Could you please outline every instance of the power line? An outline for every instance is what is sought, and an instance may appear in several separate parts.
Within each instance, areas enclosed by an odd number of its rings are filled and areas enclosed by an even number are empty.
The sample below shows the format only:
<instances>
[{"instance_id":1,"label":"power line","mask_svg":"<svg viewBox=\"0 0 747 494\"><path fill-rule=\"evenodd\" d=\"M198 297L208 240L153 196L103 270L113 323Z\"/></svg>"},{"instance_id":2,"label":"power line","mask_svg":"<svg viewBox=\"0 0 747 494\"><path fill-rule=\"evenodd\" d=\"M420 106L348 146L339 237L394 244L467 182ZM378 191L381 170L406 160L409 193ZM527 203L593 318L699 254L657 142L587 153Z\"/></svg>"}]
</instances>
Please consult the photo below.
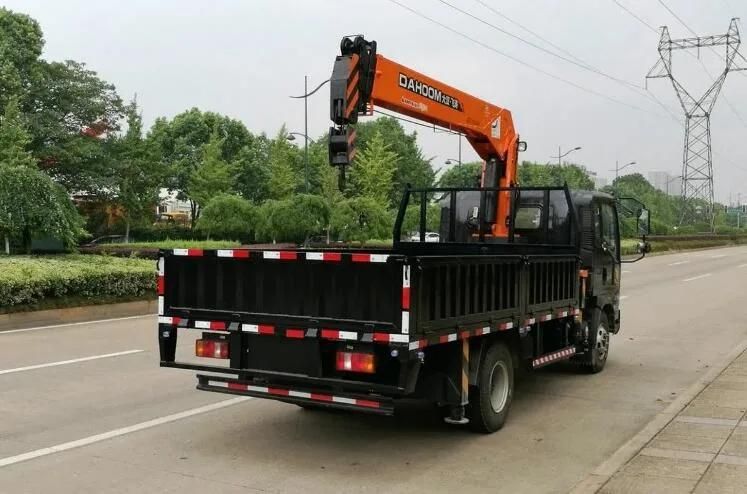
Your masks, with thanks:
<instances>
[{"instance_id":1,"label":"power line","mask_svg":"<svg viewBox=\"0 0 747 494\"><path fill-rule=\"evenodd\" d=\"M643 25L656 34L660 34L659 31L650 24L637 15L632 11L626 7L617 0L612 0L615 4Z\"/></svg>"},{"instance_id":2,"label":"power line","mask_svg":"<svg viewBox=\"0 0 747 494\"><path fill-rule=\"evenodd\" d=\"M506 53L496 48L466 34L426 15L404 4L397 0L387 0L390 2L426 20L443 28L456 35L476 44L516 63L540 73L546 76L583 91L622 106L646 113L650 113L662 117L662 115L619 100L610 96L578 84L547 71Z\"/></svg>"},{"instance_id":3,"label":"power line","mask_svg":"<svg viewBox=\"0 0 747 494\"><path fill-rule=\"evenodd\" d=\"M643 89L643 87L634 83L621 79L606 73L594 67L584 63L580 63L567 57L560 55L510 32L485 20L478 17L471 13L444 0L437 0L441 3L493 29L545 53L578 67L627 86Z\"/></svg>"},{"instance_id":4,"label":"power line","mask_svg":"<svg viewBox=\"0 0 747 494\"><path fill-rule=\"evenodd\" d=\"M528 28L520 24L483 1L481 0L476 0L479 4L508 21L517 25L523 29L554 47L562 51L580 63L573 63L577 66L583 65L585 69L610 79L635 92L638 96L642 96L650 99L658 105L663 107L671 117L671 111L666 108L661 101L656 98L652 93L645 91L643 87L615 77L605 73L600 69L586 62L568 51L561 48L545 38L535 33ZM501 32L548 53L548 50L529 42L490 23L443 0L438 0L442 3L463 14L468 16ZM565 61L569 61L563 57L558 57Z\"/></svg>"},{"instance_id":5,"label":"power line","mask_svg":"<svg viewBox=\"0 0 747 494\"><path fill-rule=\"evenodd\" d=\"M504 14L483 0L474 0L478 3L495 14L512 24L516 26L564 54L585 65L590 66L587 63L573 54L525 26Z\"/></svg>"}]
</instances>

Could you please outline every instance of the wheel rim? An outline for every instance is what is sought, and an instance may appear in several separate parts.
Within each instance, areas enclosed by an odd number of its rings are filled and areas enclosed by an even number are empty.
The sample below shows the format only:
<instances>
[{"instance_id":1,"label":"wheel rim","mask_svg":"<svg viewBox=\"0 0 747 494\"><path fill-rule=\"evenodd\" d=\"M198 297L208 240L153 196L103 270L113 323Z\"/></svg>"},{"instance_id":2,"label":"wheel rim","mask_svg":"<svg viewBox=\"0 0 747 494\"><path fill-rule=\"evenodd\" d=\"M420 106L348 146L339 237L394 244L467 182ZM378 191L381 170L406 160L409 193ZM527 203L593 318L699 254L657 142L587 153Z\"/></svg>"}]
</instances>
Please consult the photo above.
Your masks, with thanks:
<instances>
[{"instance_id":1,"label":"wheel rim","mask_svg":"<svg viewBox=\"0 0 747 494\"><path fill-rule=\"evenodd\" d=\"M596 349L597 357L598 361L603 361L607 358L609 343L609 334L605 327L600 324L597 329L596 340Z\"/></svg>"},{"instance_id":2,"label":"wheel rim","mask_svg":"<svg viewBox=\"0 0 747 494\"><path fill-rule=\"evenodd\" d=\"M500 361L495 363L491 371L490 378L490 399L491 407L495 413L501 412L505 406L509 392L509 374L505 363Z\"/></svg>"}]
</instances>

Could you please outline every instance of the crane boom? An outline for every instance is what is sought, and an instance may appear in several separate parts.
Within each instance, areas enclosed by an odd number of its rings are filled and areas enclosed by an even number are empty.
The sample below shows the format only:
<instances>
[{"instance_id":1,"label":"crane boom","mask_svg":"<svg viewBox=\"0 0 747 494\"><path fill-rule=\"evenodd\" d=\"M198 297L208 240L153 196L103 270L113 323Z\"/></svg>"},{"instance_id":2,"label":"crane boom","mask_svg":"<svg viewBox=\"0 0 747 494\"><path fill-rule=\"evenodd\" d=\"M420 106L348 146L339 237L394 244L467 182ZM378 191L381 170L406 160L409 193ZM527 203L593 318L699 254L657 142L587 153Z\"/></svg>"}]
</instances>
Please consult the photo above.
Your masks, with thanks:
<instances>
[{"instance_id":1,"label":"crane boom","mask_svg":"<svg viewBox=\"0 0 747 494\"><path fill-rule=\"evenodd\" d=\"M351 163L355 154L355 130L351 125L357 123L358 115L370 115L376 106L463 134L476 152L484 161L481 184L485 188L508 188L516 185L517 161L519 142L510 111L487 102L377 54L375 41L367 41L361 36L342 38L340 55L336 57L331 80L330 116L335 125L330 130L330 165L341 167L341 175L343 181L345 167ZM498 192L493 204L494 210L486 211L493 235L501 237L506 235L510 212L511 198L508 192Z\"/></svg>"}]
</instances>

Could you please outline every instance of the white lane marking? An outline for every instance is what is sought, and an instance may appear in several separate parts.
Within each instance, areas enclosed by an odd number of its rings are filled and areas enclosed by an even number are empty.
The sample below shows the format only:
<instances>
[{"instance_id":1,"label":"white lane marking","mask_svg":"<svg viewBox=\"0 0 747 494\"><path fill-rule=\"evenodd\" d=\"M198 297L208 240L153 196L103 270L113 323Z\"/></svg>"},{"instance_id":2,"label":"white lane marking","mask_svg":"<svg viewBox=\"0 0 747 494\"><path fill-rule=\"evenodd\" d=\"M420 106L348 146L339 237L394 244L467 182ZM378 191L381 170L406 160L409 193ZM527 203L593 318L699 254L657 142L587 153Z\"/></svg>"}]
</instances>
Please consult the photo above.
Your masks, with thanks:
<instances>
[{"instance_id":1,"label":"white lane marking","mask_svg":"<svg viewBox=\"0 0 747 494\"><path fill-rule=\"evenodd\" d=\"M0 375L39 369L83 362L107 358L129 355L143 352L144 350L135 349L137 350L131 350L107 354L85 357L74 359L22 367L10 369L0 370Z\"/></svg>"},{"instance_id":2,"label":"white lane marking","mask_svg":"<svg viewBox=\"0 0 747 494\"><path fill-rule=\"evenodd\" d=\"M169 415L143 422L130 426L117 429L76 440L0 459L0 468L33 459L92 444L179 420L200 414L228 407L252 399L248 397L237 397L231 399Z\"/></svg>"},{"instance_id":3,"label":"white lane marking","mask_svg":"<svg viewBox=\"0 0 747 494\"><path fill-rule=\"evenodd\" d=\"M742 264L737 267L739 268L743 268L747 267L747 262L746 264Z\"/></svg>"},{"instance_id":4,"label":"white lane marking","mask_svg":"<svg viewBox=\"0 0 747 494\"><path fill-rule=\"evenodd\" d=\"M690 261L688 260L682 260L684 261L679 261L668 264L668 266L675 266L690 263Z\"/></svg>"},{"instance_id":5,"label":"white lane marking","mask_svg":"<svg viewBox=\"0 0 747 494\"><path fill-rule=\"evenodd\" d=\"M7 334L24 332L55 328L91 324L103 323L135 319L151 317L155 317L155 314L149 314L145 315L131 316L88 321L86 321L71 323L34 327L10 330L0 330L0 335Z\"/></svg>"},{"instance_id":6,"label":"white lane marking","mask_svg":"<svg viewBox=\"0 0 747 494\"><path fill-rule=\"evenodd\" d=\"M725 257L727 257L727 255L725 254L718 254L720 255L714 255L709 257L712 259L717 259Z\"/></svg>"},{"instance_id":7,"label":"white lane marking","mask_svg":"<svg viewBox=\"0 0 747 494\"><path fill-rule=\"evenodd\" d=\"M705 273L707 274L700 275L682 280L684 282L688 282L696 280L701 279L708 277L712 275L711 273Z\"/></svg>"}]
</instances>

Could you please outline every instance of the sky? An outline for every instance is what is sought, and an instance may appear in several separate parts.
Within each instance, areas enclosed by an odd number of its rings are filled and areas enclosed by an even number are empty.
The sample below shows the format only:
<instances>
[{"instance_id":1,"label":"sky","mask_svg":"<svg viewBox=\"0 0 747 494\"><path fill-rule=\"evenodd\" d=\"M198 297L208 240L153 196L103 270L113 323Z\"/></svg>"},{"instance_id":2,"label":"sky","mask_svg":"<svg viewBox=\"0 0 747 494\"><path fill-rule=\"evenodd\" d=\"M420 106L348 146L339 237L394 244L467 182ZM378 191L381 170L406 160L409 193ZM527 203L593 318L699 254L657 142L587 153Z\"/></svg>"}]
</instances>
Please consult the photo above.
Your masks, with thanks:
<instances>
[{"instance_id":1,"label":"sky","mask_svg":"<svg viewBox=\"0 0 747 494\"><path fill-rule=\"evenodd\" d=\"M326 0L129 0L125 2L92 2L88 0L4 0L4 6L37 18L45 34L44 59L82 61L113 85L126 101L136 94L147 125L160 116L171 117L191 107L222 113L243 121L252 132L274 134L284 124L292 131L303 132L303 102L288 97L303 93L304 75L308 75L311 88L329 77L342 35L359 34L378 42L378 53L512 112L515 127L529 148L519 159L545 163L575 147L583 148L566 157L603 177L614 178L615 163L637 162L623 172L667 171L673 175L681 174L685 119L670 82L665 79L645 80L646 73L657 62L658 27L667 25L673 39L693 36L665 6L698 35L726 33L731 17L747 17L747 2L741 0L376 0L353 2ZM747 203L747 71L730 73L711 117L716 200L727 201L741 192ZM710 83L704 67L713 75L724 69L723 59L705 49L691 57L678 52L674 58L674 73L693 95L701 94ZM436 170L458 154L458 137L405 123L407 130L417 130L420 144ZM319 136L329 127L328 94L324 89L309 99L309 136ZM465 140L462 147L462 161L477 159Z\"/></svg>"}]
</instances>

